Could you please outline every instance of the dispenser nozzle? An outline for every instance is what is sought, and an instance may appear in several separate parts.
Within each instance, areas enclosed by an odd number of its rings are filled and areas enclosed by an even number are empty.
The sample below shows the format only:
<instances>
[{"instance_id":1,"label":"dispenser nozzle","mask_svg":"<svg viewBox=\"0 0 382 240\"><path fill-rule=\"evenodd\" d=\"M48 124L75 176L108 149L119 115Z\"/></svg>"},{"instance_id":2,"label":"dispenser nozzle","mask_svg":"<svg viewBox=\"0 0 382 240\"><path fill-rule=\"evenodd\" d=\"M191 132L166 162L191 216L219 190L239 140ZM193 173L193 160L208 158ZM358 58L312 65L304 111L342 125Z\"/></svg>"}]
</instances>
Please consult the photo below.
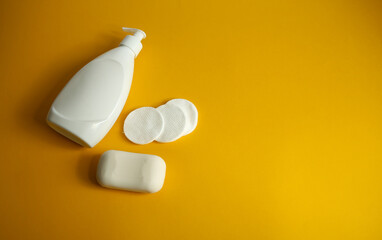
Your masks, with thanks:
<instances>
[{"instance_id":1,"label":"dispenser nozzle","mask_svg":"<svg viewBox=\"0 0 382 240\"><path fill-rule=\"evenodd\" d=\"M136 58L142 48L141 40L145 38L146 38L146 34L142 30L134 28L130 28L122 27L122 30L128 33L130 33L133 35L129 35L124 38L121 43L121 45L128 47L134 52Z\"/></svg>"},{"instance_id":2,"label":"dispenser nozzle","mask_svg":"<svg viewBox=\"0 0 382 240\"><path fill-rule=\"evenodd\" d=\"M133 34L135 36L140 38L140 40L145 39L146 37L145 31L144 33L143 31L139 29L133 28L122 27L123 31L125 31L125 32Z\"/></svg>"}]
</instances>

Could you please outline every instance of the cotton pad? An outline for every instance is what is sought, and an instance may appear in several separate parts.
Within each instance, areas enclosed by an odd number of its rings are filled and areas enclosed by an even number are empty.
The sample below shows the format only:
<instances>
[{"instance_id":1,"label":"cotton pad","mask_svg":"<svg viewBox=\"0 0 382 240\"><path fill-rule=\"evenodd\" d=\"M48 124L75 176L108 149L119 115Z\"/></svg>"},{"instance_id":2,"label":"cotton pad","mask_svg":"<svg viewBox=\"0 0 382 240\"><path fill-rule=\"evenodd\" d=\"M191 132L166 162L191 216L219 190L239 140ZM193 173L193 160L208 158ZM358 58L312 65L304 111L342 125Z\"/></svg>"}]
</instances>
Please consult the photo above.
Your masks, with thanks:
<instances>
[{"instance_id":1,"label":"cotton pad","mask_svg":"<svg viewBox=\"0 0 382 240\"><path fill-rule=\"evenodd\" d=\"M186 117L186 125L183 135L186 135L190 133L196 128L198 120L198 112L194 104L191 102L185 99L174 99L169 101L165 104L173 104L179 107L185 113Z\"/></svg>"},{"instance_id":2,"label":"cotton pad","mask_svg":"<svg viewBox=\"0 0 382 240\"><path fill-rule=\"evenodd\" d=\"M156 140L156 141L164 143L169 142L175 141L176 140L182 136L186 126L186 117L184 112L177 106L173 104L166 104L157 108L157 109L163 117L164 123L163 131L162 132Z\"/></svg>"},{"instance_id":3,"label":"cotton pad","mask_svg":"<svg viewBox=\"0 0 382 240\"><path fill-rule=\"evenodd\" d=\"M138 192L146 192L151 193L158 192L162 187L164 182L166 169L166 165L163 159L158 156L146 154L141 154L112 150L108 150L102 155L99 161L97 171L97 180L101 186L109 188L133 191Z\"/></svg>"},{"instance_id":4,"label":"cotton pad","mask_svg":"<svg viewBox=\"0 0 382 240\"><path fill-rule=\"evenodd\" d=\"M150 107L143 107L133 111L129 114L125 120L124 127L124 132L127 138L134 143L139 144L146 144L151 142L160 136L164 128L164 122L163 118L161 114L157 109Z\"/></svg>"}]
</instances>

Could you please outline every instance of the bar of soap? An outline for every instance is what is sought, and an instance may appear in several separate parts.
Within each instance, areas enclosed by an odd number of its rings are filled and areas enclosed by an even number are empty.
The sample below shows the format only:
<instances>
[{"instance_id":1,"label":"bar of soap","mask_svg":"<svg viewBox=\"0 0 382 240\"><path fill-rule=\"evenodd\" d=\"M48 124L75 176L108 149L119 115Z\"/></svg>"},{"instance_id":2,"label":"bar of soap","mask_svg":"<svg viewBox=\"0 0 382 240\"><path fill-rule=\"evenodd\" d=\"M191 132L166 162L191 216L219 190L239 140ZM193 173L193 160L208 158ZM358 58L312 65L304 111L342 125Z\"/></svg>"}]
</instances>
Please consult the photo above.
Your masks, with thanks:
<instances>
[{"instance_id":1,"label":"bar of soap","mask_svg":"<svg viewBox=\"0 0 382 240\"><path fill-rule=\"evenodd\" d=\"M139 192L155 193L161 190L164 182L166 169L166 165L164 161L161 157L153 155L126 152L122 151L110 150L102 154L98 164L97 175L97 181L101 186L109 188Z\"/></svg>"}]
</instances>

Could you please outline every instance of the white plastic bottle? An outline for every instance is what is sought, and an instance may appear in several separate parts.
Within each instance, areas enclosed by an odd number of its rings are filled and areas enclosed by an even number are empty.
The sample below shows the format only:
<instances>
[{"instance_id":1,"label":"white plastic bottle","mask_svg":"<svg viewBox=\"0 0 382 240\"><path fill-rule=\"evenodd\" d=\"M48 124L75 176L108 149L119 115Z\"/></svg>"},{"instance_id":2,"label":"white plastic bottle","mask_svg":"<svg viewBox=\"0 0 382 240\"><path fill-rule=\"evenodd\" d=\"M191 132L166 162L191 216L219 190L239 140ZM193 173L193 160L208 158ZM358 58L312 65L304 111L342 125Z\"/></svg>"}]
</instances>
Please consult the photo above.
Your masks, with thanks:
<instances>
[{"instance_id":1,"label":"white plastic bottle","mask_svg":"<svg viewBox=\"0 0 382 240\"><path fill-rule=\"evenodd\" d=\"M93 147L103 138L114 124L123 108L129 93L132 80L134 65L134 59L139 53L142 48L141 40L146 37L145 33L139 29L127 28L123 28L123 30L134 35L129 35L124 38L119 47L113 49L101 55L89 63L76 73L59 94L52 105L47 117L47 123L58 132L72 140L84 146Z\"/></svg>"}]
</instances>

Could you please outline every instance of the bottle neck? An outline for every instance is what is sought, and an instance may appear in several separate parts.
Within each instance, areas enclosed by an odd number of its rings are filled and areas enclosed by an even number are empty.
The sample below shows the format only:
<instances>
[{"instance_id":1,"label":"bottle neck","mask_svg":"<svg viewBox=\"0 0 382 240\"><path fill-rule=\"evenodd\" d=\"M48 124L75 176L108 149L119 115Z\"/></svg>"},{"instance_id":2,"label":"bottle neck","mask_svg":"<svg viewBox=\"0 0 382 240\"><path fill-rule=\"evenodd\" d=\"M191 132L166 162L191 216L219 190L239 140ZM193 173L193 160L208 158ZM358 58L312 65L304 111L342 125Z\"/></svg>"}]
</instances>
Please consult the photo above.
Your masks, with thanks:
<instances>
[{"instance_id":1,"label":"bottle neck","mask_svg":"<svg viewBox=\"0 0 382 240\"><path fill-rule=\"evenodd\" d=\"M135 59L137 56L132 49L125 45L121 44L120 43L119 47L123 47L125 50L126 48L130 55L131 54Z\"/></svg>"},{"instance_id":2,"label":"bottle neck","mask_svg":"<svg viewBox=\"0 0 382 240\"><path fill-rule=\"evenodd\" d=\"M120 44L121 46L125 46L132 50L135 56L136 57L137 57L142 48L141 39L141 38L135 36L129 35L122 40Z\"/></svg>"}]
</instances>

